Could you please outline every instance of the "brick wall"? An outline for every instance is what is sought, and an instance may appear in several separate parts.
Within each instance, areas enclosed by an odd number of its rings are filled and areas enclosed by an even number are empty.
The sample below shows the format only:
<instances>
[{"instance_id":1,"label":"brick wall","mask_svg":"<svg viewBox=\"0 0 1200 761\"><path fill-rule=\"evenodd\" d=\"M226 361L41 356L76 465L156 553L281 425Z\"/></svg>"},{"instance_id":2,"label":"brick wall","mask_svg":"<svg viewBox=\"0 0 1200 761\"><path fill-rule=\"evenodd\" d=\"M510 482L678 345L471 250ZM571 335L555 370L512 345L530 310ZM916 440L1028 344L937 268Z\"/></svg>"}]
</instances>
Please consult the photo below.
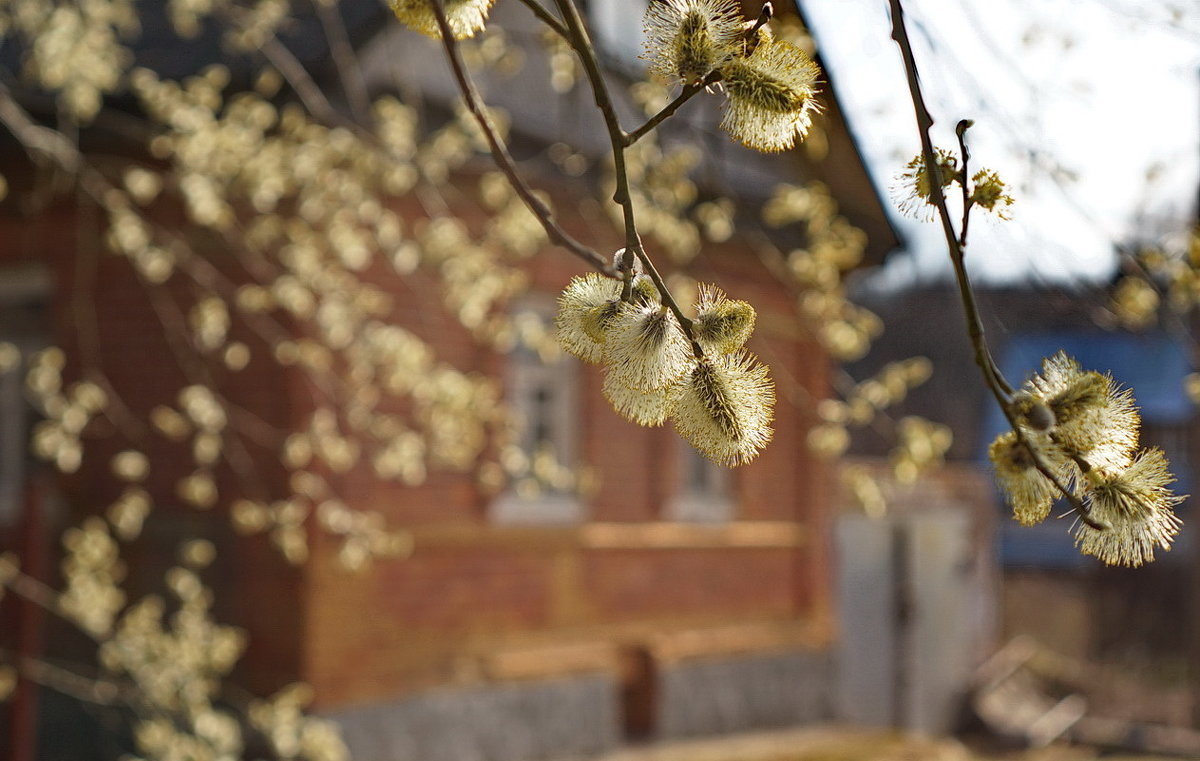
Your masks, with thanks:
<instances>
[{"instance_id":1,"label":"brick wall","mask_svg":"<svg viewBox=\"0 0 1200 761\"><path fill-rule=\"evenodd\" d=\"M335 550L325 539L308 575L305 675L317 688L319 704L329 707L381 700L437 686L481 684L504 678L512 652L542 653L539 678L600 671L620 678L620 653L630 648L659 648L673 636L691 636L735 623L767 630L800 622L805 632L713 643L713 654L820 645L829 641L828 474L805 450L806 412L787 403L794 382L813 395L825 394L829 361L789 318L788 296L744 252L725 248L695 276L720 283L732 296L750 299L761 315L751 348L770 364L780 387L774 441L755 462L732 473L732 491L737 504L734 525L702 527L675 536L663 531L664 504L676 494L682 448L670 426L654 430L627 423L611 410L600 393L601 373L586 366L580 376L581 457L599 474L599 488L584 505L588 524L559 527L505 527L487 523L485 496L475 493L468 478L441 477L418 489L398 489L355 474L346 484L362 505L378 509L416 532L416 551L407 560L380 563L360 575L341 570L331 556ZM549 300L581 267L556 251L531 261L533 281ZM502 361L475 356L451 326L434 341L457 354L455 361L502 372ZM738 531L749 523L763 528L758 535ZM580 648L599 654L594 659L576 658Z\"/></svg>"},{"instance_id":2,"label":"brick wall","mask_svg":"<svg viewBox=\"0 0 1200 761\"><path fill-rule=\"evenodd\" d=\"M252 638L241 676L254 690L270 690L299 677L314 684L320 705L330 707L382 700L437 686L600 672L621 679L621 652L646 647L654 653L687 652L687 657L821 647L829 642L828 476L804 448L807 415L787 399L825 394L829 361L791 320L789 298L747 251L725 246L706 253L692 274L756 305L760 324L750 347L772 366L778 389L774 441L759 458L731 475L736 514L730 524L675 529L665 523L664 504L677 493L682 451L672 430L639 428L614 414L600 394L600 372L589 366L580 374L580 452L599 475L599 488L586 503L587 523L556 528L499 527L486 521L488 499L477 490L472 477L436 474L418 488L379 483L364 467L331 480L351 507L380 511L394 526L411 526L418 542L413 556L351 574L335 564L336 541L312 531L313 561L299 569L287 566L263 538L235 538L225 519L228 500L252 488L220 468L221 505L209 514L181 507L173 496L175 481L188 471L186 445L165 444L153 434L134 446L155 448L154 471L147 485L156 496L155 528L129 551L133 588L154 590L179 538L201 534L221 545L223 561L211 571L222 617L247 628ZM93 357L138 419L156 404L174 404L177 390L189 381L161 328L166 306L152 302L125 262L103 249L99 215L67 208L51 216L0 219L0 239L22 241L0 253L2 263L30 258L54 262L56 335L71 356ZM312 392L298 375L269 360L261 340L242 330L255 358L244 371L216 379L234 400L282 431L296 429L312 409ZM441 357L462 369L500 374L505 361L482 349L444 314L429 283L419 277L403 282L393 318L435 345ZM108 471L108 455L132 444L117 433L91 451L80 473L64 482L76 514L101 511L118 491ZM548 252L530 261L532 286L550 300L582 266L560 252ZM251 496L276 499L288 495L284 470L251 442L247 451L262 479ZM165 293L186 309L198 291L179 277ZM214 256L232 279L240 276L232 257ZM722 631L734 623L741 629L703 644L703 633ZM77 378L87 368L75 365L67 373ZM380 273L380 285L398 286Z\"/></svg>"}]
</instances>

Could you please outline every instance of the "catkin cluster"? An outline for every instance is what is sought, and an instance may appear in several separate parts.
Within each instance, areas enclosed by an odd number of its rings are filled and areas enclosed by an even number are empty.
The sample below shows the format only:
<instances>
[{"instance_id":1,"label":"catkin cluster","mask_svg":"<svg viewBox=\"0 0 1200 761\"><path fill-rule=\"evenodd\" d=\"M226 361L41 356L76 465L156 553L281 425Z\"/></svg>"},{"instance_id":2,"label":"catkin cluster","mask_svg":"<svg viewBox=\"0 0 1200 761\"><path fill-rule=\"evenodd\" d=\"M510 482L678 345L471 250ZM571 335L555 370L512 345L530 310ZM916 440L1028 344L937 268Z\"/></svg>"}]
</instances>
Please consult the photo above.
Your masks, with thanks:
<instances>
[{"instance_id":1,"label":"catkin cluster","mask_svg":"<svg viewBox=\"0 0 1200 761\"><path fill-rule=\"evenodd\" d=\"M670 307L662 303L656 285L645 275L637 275L623 299L624 282L593 273L573 278L561 295L556 320L559 342L565 351L585 361L605 365L603 392L618 414L639 425L658 426L671 419L677 431L701 453L718 464L732 466L750 462L771 439L774 398L774 389L766 368L742 348L754 328L755 312L747 302L729 299L716 286L700 286L695 316L686 330Z\"/></svg>"},{"instance_id":2,"label":"catkin cluster","mask_svg":"<svg viewBox=\"0 0 1200 761\"><path fill-rule=\"evenodd\" d=\"M890 187L891 193L899 210L906 216L924 221L931 221L935 213L933 190L935 183L939 184L944 196L955 183L965 189L966 200L974 207L979 207L1001 219L1008 219L1015 199L1011 194L1009 187L994 170L985 168L977 171L967 180L966 173L960 166L959 157L946 149L936 148L935 152L938 169L936 173L929 171L924 155L919 154L909 161L901 172L896 175Z\"/></svg>"},{"instance_id":3,"label":"catkin cluster","mask_svg":"<svg viewBox=\"0 0 1200 761\"><path fill-rule=\"evenodd\" d=\"M495 0L443 0L443 8L447 22L454 37L459 40L472 37L484 28L490 10ZM440 39L440 32L434 12L429 0L389 0L389 4L397 19L413 30L435 39Z\"/></svg>"},{"instance_id":4,"label":"catkin cluster","mask_svg":"<svg viewBox=\"0 0 1200 761\"><path fill-rule=\"evenodd\" d=\"M669 80L689 85L721 84L727 96L722 128L745 146L769 153L786 149L805 137L818 106L815 98L819 69L806 52L792 44L774 37L767 26L743 21L739 4L733 0L664 0L650 3L643 20L646 37L644 57L652 71Z\"/></svg>"},{"instance_id":5,"label":"catkin cluster","mask_svg":"<svg viewBox=\"0 0 1200 761\"><path fill-rule=\"evenodd\" d=\"M644 58L652 71L668 80L689 85L721 86L728 97L721 127L746 146L766 153L788 149L807 135L818 106L815 98L820 70L805 51L793 44L775 37L763 23L744 21L737 0L656 0L650 3L642 20L646 37ZM445 0L443 7L449 27L457 40L472 37L483 28L494 0ZM430 0L388 0L399 21L417 31L437 39L440 34Z\"/></svg>"},{"instance_id":6,"label":"catkin cluster","mask_svg":"<svg viewBox=\"0 0 1200 761\"><path fill-rule=\"evenodd\" d=\"M1046 473L1054 475L1081 502L1084 518L1075 527L1076 543L1082 553L1090 554L1111 565L1139 566L1152 560L1155 547L1168 550L1181 525L1173 507L1183 500L1168 489L1173 481L1164 452L1156 448L1138 449L1140 418L1130 390L1120 389L1110 375L1085 370L1073 359L1061 352L1043 361L1042 373L1033 377L1014 396L1009 409L1018 427L997 437L988 450L998 481L1013 509L1016 520L1030 526L1045 519L1060 491Z\"/></svg>"}]
</instances>

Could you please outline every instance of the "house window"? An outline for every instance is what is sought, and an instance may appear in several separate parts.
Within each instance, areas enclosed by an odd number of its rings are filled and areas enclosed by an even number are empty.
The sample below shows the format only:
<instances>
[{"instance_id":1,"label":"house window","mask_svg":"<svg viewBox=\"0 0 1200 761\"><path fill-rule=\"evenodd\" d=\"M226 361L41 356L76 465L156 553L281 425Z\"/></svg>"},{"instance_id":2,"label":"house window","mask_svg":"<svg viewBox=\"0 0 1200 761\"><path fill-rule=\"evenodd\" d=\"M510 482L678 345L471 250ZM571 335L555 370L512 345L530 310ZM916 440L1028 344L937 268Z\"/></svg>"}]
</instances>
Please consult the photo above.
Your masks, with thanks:
<instances>
[{"instance_id":1,"label":"house window","mask_svg":"<svg viewBox=\"0 0 1200 761\"><path fill-rule=\"evenodd\" d=\"M509 355L505 377L507 401L518 422L518 444L521 460L527 465L514 475L511 487L490 506L490 517L494 522L506 524L559 524L579 522L583 517L583 506L574 489L574 470L578 464L579 413L578 362L558 351L545 351L521 342ZM551 324L552 304L519 305L516 316L517 324L535 321L544 326Z\"/></svg>"},{"instance_id":2,"label":"house window","mask_svg":"<svg viewBox=\"0 0 1200 761\"><path fill-rule=\"evenodd\" d=\"M710 461L681 439L676 437L679 467L679 474L673 498L666 505L665 515L666 519L686 522L713 523L727 522L735 519L736 505L733 497L732 480L730 471Z\"/></svg>"}]
</instances>

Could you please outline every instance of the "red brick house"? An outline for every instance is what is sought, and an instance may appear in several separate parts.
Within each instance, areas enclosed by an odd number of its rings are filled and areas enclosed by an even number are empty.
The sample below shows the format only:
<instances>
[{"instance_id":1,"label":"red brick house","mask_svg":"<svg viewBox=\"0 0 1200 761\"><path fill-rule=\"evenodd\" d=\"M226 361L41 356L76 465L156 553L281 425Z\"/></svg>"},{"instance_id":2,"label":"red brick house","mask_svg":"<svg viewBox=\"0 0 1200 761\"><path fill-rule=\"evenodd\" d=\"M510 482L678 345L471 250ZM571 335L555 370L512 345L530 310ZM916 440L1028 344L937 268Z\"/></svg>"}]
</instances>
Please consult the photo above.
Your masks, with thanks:
<instances>
[{"instance_id":1,"label":"red brick house","mask_svg":"<svg viewBox=\"0 0 1200 761\"><path fill-rule=\"evenodd\" d=\"M146 488L161 499L141 541L130 549L131 587L151 586L181 536L209 536L221 549L221 561L207 572L224 619L246 628L251 640L239 677L260 694L300 679L313 687L317 710L340 721L355 757L513 761L599 752L630 738L673 737L827 719L833 622L830 525L833 509L829 467L808 454L804 439L812 414L799 399L827 396L833 362L795 317L794 299L742 238L705 249L688 272L754 304L760 317L750 348L768 362L781 389L771 444L753 464L728 472L706 463L668 428L640 428L619 418L604 400L597 368L483 349L450 317L399 299L391 319L437 345L440 356L459 368L502 378L509 400L571 464L592 468L598 486L586 497L489 495L468 475L436 473L416 488L383 483L365 467L326 476L347 506L382 513L390 526L411 530L413 553L350 573L336 562L337 541L318 527L309 527L310 560L290 567L262 537L238 537L220 516L170 506L177 472L156 468ZM103 216L86 203L56 202L30 213L15 192L0 213L0 339L28 345L55 342L68 350L67 377L85 377L98 368L142 419L186 382L167 339L151 326L163 316L124 261L104 251ZM897 243L837 107L834 73L826 73L823 150L762 157L709 137L701 172L725 172L748 221L776 182L824 181L847 218L870 235L869 256L877 261ZM280 430L296 430L312 412L312 391L303 373L272 361L262 340L245 331L253 360L226 388L238 405ZM437 46L393 25L359 45L372 89L383 93L397 70L419 83L433 104L451 97ZM493 100L513 112L517 144L538 145L578 135L577 150L599 156L586 88L577 88L552 115L520 89L496 90ZM620 238L593 201L595 190L537 174L531 183L553 193L564 225L602 251ZM527 263L533 287L519 305L545 310L581 264L549 247ZM118 493L102 457L96 457L62 487L72 510L85 512L107 504ZM276 500L289 495L286 471L253 452L264 489ZM12 372L0 375L0 420L25 420ZM20 511L12 498L0 515L0 540L16 547ZM495 17L518 37L528 24L520 9L500 4ZM713 127L713 108L697 102L682 130ZM235 472L220 472L220 514L240 489ZM214 242L209 250L217 268L237 276L239 263ZM427 215L412 199L397 198L394 208L413 225ZM19 160L3 170L16 190L27 188ZM17 466L0 462L0 486L23 479ZM419 272L403 284L414 292L436 285ZM0 451L10 464L23 459L12 447ZM193 286L167 282L185 300Z\"/></svg>"}]
</instances>

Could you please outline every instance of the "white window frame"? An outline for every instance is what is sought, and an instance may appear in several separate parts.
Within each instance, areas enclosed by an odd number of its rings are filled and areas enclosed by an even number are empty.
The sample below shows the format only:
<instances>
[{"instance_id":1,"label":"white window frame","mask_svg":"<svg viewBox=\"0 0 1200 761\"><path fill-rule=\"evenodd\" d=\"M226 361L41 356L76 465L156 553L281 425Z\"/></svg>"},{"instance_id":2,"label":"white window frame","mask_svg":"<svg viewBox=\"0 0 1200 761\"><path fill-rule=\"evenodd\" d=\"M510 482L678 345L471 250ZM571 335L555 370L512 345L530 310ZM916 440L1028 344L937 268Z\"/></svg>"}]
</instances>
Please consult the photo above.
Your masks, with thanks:
<instances>
[{"instance_id":1,"label":"white window frame","mask_svg":"<svg viewBox=\"0 0 1200 761\"><path fill-rule=\"evenodd\" d=\"M548 360L529 347L519 346L508 355L505 384L507 402L523 427L518 433L525 455L532 459L540 442L529 440L541 425L544 439L550 441L559 464L573 468L579 465L580 423L579 362L562 352ZM573 492L542 491L534 497L523 496L510 488L497 497L489 507L489 518L493 523L503 525L571 525L585 520L585 503ZM548 325L552 323L553 301L529 299L515 305L514 312L533 312ZM539 404L536 398L539 392L551 394L549 399Z\"/></svg>"},{"instance_id":2,"label":"white window frame","mask_svg":"<svg viewBox=\"0 0 1200 761\"><path fill-rule=\"evenodd\" d=\"M736 520L737 504L734 494L734 479L731 471L710 461L679 437L675 437L677 444L677 477L673 494L664 507L664 519L692 523L727 523Z\"/></svg>"}]
</instances>

